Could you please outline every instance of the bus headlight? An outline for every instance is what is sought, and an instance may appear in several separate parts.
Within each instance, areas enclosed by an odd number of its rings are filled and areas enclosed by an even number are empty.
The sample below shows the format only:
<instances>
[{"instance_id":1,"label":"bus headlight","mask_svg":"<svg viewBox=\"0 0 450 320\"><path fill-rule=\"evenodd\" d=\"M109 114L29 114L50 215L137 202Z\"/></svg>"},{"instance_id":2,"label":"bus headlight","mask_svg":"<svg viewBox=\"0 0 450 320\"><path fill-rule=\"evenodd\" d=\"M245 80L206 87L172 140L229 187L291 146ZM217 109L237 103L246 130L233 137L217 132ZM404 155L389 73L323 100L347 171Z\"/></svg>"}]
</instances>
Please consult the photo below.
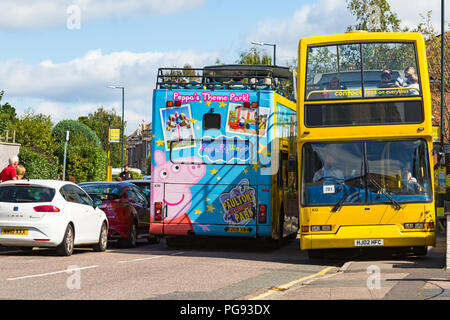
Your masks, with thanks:
<instances>
[{"instance_id":1,"label":"bus headlight","mask_svg":"<svg viewBox=\"0 0 450 320\"><path fill-rule=\"evenodd\" d=\"M422 222L420 223L405 223L404 226L405 229L423 229L424 227L424 223Z\"/></svg>"},{"instance_id":2,"label":"bus headlight","mask_svg":"<svg viewBox=\"0 0 450 320\"><path fill-rule=\"evenodd\" d=\"M313 225L315 226L311 226L311 231L315 232L320 231L331 231L331 225Z\"/></svg>"}]
</instances>

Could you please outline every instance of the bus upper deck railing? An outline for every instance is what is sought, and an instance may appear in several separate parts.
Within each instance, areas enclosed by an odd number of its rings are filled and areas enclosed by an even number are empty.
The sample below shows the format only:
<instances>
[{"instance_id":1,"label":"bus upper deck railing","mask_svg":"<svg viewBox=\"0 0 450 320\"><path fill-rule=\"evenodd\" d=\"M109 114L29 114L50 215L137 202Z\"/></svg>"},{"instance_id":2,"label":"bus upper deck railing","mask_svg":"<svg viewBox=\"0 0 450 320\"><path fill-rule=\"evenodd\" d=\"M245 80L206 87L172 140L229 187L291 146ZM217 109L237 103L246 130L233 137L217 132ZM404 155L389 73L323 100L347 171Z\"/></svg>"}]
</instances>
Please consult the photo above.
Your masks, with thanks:
<instances>
[{"instance_id":1,"label":"bus upper deck railing","mask_svg":"<svg viewBox=\"0 0 450 320\"><path fill-rule=\"evenodd\" d=\"M256 66L240 65L235 65L231 66L216 66L201 68L159 68L158 71L156 86L157 89L176 89L233 90L273 90L282 93L281 81L286 80L291 80L291 74L289 69L285 67L254 65Z\"/></svg>"}]
</instances>

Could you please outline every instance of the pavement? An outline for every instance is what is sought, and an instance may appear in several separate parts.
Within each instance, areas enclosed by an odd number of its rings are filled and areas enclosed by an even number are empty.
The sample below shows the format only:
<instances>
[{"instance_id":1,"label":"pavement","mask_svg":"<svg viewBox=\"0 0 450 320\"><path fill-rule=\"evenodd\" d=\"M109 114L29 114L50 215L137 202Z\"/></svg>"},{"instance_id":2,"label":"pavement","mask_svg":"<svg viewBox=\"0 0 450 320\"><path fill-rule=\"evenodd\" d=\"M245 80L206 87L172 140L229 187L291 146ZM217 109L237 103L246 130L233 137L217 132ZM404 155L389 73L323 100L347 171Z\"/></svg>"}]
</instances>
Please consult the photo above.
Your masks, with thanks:
<instances>
[{"instance_id":1,"label":"pavement","mask_svg":"<svg viewBox=\"0 0 450 320\"><path fill-rule=\"evenodd\" d=\"M428 254L424 257L406 257L378 256L373 253L359 256L352 260L347 262L341 267L328 267L316 274L286 285L275 288L256 298L258 299L277 300L404 300L450 300L450 271L446 271L446 233L437 233L436 247L429 247Z\"/></svg>"}]
</instances>

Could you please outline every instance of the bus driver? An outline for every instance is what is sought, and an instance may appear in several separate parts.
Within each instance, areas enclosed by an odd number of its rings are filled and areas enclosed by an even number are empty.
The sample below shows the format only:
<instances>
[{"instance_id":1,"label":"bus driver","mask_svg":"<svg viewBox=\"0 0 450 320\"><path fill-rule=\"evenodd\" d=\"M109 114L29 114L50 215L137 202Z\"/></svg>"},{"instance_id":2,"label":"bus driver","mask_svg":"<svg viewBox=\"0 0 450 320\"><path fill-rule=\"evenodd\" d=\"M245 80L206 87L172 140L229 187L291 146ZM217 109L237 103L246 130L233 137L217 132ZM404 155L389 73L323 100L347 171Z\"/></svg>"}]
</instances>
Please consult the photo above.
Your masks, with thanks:
<instances>
[{"instance_id":1,"label":"bus driver","mask_svg":"<svg viewBox=\"0 0 450 320\"><path fill-rule=\"evenodd\" d=\"M334 165L335 161L331 154L327 154L324 159L322 168L315 172L313 178L313 182L317 182L323 179L323 185L329 185L339 183L343 183L345 179L343 174L341 170L336 168Z\"/></svg>"}]
</instances>

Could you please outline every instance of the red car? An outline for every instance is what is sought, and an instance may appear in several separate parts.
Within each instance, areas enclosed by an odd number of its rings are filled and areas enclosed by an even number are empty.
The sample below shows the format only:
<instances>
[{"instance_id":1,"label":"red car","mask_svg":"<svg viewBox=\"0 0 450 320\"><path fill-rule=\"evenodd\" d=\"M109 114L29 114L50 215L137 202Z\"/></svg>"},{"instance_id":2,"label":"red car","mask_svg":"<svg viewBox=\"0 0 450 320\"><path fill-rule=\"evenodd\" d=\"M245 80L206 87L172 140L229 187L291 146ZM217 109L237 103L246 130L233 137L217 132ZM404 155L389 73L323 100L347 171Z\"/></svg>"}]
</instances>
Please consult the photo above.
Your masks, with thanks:
<instances>
[{"instance_id":1,"label":"red car","mask_svg":"<svg viewBox=\"0 0 450 320\"><path fill-rule=\"evenodd\" d=\"M103 210L107 217L109 225L108 240L118 240L121 246L130 247L135 247L138 238L143 237L147 238L151 243L156 242L154 237L149 234L150 214L149 202L145 194L134 184L125 181L123 182L90 182L80 183L79 186L87 192L92 199L100 199L101 201L99 208Z\"/></svg>"}]
</instances>

